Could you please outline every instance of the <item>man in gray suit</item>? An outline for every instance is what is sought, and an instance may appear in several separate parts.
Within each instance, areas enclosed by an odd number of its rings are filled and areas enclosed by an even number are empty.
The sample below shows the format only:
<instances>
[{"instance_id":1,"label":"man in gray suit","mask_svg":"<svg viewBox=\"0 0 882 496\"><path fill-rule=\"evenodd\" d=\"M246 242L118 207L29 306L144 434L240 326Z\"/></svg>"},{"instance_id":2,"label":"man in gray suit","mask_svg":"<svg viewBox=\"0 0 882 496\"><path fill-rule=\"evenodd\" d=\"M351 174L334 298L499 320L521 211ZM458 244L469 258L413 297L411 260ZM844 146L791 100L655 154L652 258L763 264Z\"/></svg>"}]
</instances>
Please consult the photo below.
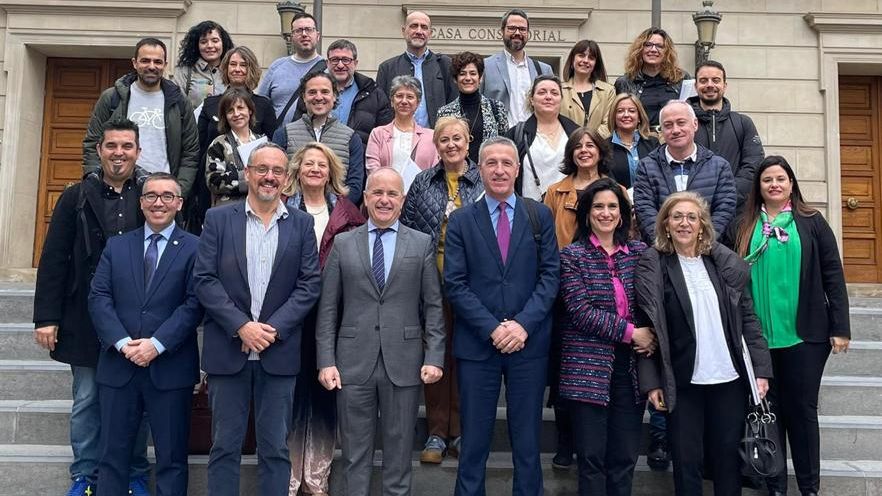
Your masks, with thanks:
<instances>
[{"instance_id":1,"label":"man in gray suit","mask_svg":"<svg viewBox=\"0 0 882 496\"><path fill-rule=\"evenodd\" d=\"M319 381L329 390L338 389L337 401L344 469L344 494L349 496L369 495L378 407L380 411L383 452L383 494L401 496L411 494L411 460L421 385L437 382L443 374L445 341L439 277L433 242L429 236L398 223L405 193L402 178L393 168L380 168L368 177L364 199L370 218L365 225L337 236L323 273L316 334Z\"/></svg>"},{"instance_id":2,"label":"man in gray suit","mask_svg":"<svg viewBox=\"0 0 882 496\"><path fill-rule=\"evenodd\" d=\"M520 9L512 9L503 16L501 26L504 50L485 59L485 68L481 86L481 95L503 102L508 110L508 124L513 126L526 120L530 115L526 108L526 95L536 77L541 74L553 74L551 65L527 57L524 49L530 37L529 22L526 12Z\"/></svg>"}]
</instances>

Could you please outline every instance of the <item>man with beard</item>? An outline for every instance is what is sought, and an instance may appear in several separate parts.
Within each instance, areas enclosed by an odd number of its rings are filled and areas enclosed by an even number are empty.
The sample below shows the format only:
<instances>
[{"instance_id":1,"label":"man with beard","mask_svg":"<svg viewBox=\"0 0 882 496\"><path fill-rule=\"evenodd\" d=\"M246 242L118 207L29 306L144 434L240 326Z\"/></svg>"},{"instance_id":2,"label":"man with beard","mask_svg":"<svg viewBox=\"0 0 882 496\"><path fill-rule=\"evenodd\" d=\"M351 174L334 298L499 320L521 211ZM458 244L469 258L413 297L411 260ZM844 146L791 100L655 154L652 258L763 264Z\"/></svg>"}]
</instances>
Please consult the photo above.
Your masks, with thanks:
<instances>
[{"instance_id":1,"label":"man with beard","mask_svg":"<svg viewBox=\"0 0 882 496\"><path fill-rule=\"evenodd\" d=\"M695 84L697 95L688 99L696 114L699 124L695 137L695 142L709 149L714 153L726 159L732 167L738 193L738 207L743 204L751 187L757 165L764 159L764 152L761 139L753 122L750 117L732 110L729 100L724 96L727 88L726 72L722 64L716 61L710 60L700 63L696 70Z\"/></svg>"},{"instance_id":2,"label":"man with beard","mask_svg":"<svg viewBox=\"0 0 882 496\"><path fill-rule=\"evenodd\" d=\"M272 101L275 112L278 118L277 124L281 125L292 121L301 80L309 71L320 71L326 69L323 59L316 49L321 34L317 27L315 19L312 15L304 12L295 15L291 24L291 38L294 54L275 60L267 70L257 89L257 93L267 97Z\"/></svg>"},{"instance_id":3,"label":"man with beard","mask_svg":"<svg viewBox=\"0 0 882 496\"><path fill-rule=\"evenodd\" d=\"M380 64L377 75L377 83L386 95L390 94L392 80L398 75L410 75L419 80L422 86L422 96L415 117L417 123L423 127L433 128L437 117L437 112L439 108L452 101L459 95L455 80L451 72L451 62L448 56L435 53L428 49L427 45L431 37L431 22L429 16L423 12L415 11L408 14L401 29L406 43L406 51L401 55L388 59Z\"/></svg>"},{"instance_id":4,"label":"man with beard","mask_svg":"<svg viewBox=\"0 0 882 496\"><path fill-rule=\"evenodd\" d=\"M306 112L301 118L277 129L271 140L287 151L289 160L303 146L311 142L323 143L333 150L346 170L345 184L349 188L348 199L357 205L361 203L365 170L364 165L364 146L362 140L356 132L335 117L332 112L336 106L339 90L333 77L325 72L309 72L304 77L299 87L300 98L305 102Z\"/></svg>"},{"instance_id":5,"label":"man with beard","mask_svg":"<svg viewBox=\"0 0 882 496\"><path fill-rule=\"evenodd\" d=\"M89 309L101 344L96 379L99 385L101 420L101 452L99 466L99 496L127 494L131 455L139 422L146 411L149 418L156 455L156 488L159 495L186 494L188 479L187 450L193 387L199 380L197 328L204 314L193 291L192 272L199 239L177 227L173 219L183 205L179 183L173 175L155 172L144 181L139 204L146 220L142 227L109 240L95 274L89 299Z\"/></svg>"},{"instance_id":6,"label":"man with beard","mask_svg":"<svg viewBox=\"0 0 882 496\"><path fill-rule=\"evenodd\" d=\"M96 155L100 161L100 170L64 191L55 206L42 252L37 274L34 304L35 342L48 351L53 359L70 365L73 378L70 435L73 460L70 466L72 484L68 494L77 496L94 492L99 459L99 436L101 424L96 377L100 345L86 306L90 285L107 239L135 229L144 222L139 207L139 188L132 174L140 152L138 126L126 119L108 122L98 136ZM146 456L146 430L141 428L134 446L129 474L133 495L147 495L146 478L149 466Z\"/></svg>"},{"instance_id":7,"label":"man with beard","mask_svg":"<svg viewBox=\"0 0 882 496\"><path fill-rule=\"evenodd\" d=\"M167 61L166 48L163 42L155 38L144 38L136 44L135 55L132 60L134 72L119 78L112 87L103 91L94 107L83 143L83 165L85 175L99 170L99 162L96 145L101 137L104 124L109 121L127 119L137 123L140 132L141 152L137 162L138 167L148 173L165 172L176 176L181 185L183 197L187 196L196 179L199 148L197 127L191 104L175 83L162 77Z\"/></svg>"},{"instance_id":8,"label":"man with beard","mask_svg":"<svg viewBox=\"0 0 882 496\"><path fill-rule=\"evenodd\" d=\"M508 124L513 126L528 119L530 114L526 107L526 96L532 85L533 80L540 74L553 74L551 65L527 57L524 49L530 37L529 22L526 12L520 9L512 9L503 16L501 26L504 50L485 59L484 76L481 83L481 94L488 98L498 100L505 104L508 111Z\"/></svg>"},{"instance_id":9,"label":"man with beard","mask_svg":"<svg viewBox=\"0 0 882 496\"><path fill-rule=\"evenodd\" d=\"M248 191L245 201L232 203L208 210L200 240L194 271L195 292L205 311L202 369L208 373L209 393L212 412L212 447L209 455L207 493L215 496L238 495L241 453L252 401L256 426L259 482L253 493L264 495L287 495L291 469L286 438L291 426L296 375L300 372L300 344L303 321L319 297L320 287L317 247L313 218L305 212L284 206L279 197L288 180L288 161L284 151L272 142L256 146L249 158L245 173Z\"/></svg>"},{"instance_id":10,"label":"man with beard","mask_svg":"<svg viewBox=\"0 0 882 496\"><path fill-rule=\"evenodd\" d=\"M358 54L356 45L347 39L339 39L330 44L327 50L328 71L336 81L338 95L337 104L332 113L335 118L357 132L366 148L371 131L376 127L388 124L394 117L388 96L379 87L374 80L360 72L356 72L358 64ZM306 111L306 106L303 100L299 99L297 112L293 120L300 119Z\"/></svg>"}]
</instances>

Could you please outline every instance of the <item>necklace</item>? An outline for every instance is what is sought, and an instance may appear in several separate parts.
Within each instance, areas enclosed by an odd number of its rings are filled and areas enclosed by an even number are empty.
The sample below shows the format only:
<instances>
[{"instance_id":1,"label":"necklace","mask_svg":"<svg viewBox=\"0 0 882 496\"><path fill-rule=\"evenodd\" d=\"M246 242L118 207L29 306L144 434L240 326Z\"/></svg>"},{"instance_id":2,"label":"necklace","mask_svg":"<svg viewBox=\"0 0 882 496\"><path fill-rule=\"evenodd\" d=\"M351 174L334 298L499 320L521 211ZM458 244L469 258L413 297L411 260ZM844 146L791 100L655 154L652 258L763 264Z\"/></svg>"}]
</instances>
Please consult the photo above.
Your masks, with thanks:
<instances>
[{"instance_id":1,"label":"necklace","mask_svg":"<svg viewBox=\"0 0 882 496\"><path fill-rule=\"evenodd\" d=\"M449 190L447 195L448 199L445 211L445 219L449 218L452 213L457 208L455 203L459 196L460 192L459 182L457 179L457 188L455 194L451 197ZM458 175L461 177L461 173Z\"/></svg>"}]
</instances>

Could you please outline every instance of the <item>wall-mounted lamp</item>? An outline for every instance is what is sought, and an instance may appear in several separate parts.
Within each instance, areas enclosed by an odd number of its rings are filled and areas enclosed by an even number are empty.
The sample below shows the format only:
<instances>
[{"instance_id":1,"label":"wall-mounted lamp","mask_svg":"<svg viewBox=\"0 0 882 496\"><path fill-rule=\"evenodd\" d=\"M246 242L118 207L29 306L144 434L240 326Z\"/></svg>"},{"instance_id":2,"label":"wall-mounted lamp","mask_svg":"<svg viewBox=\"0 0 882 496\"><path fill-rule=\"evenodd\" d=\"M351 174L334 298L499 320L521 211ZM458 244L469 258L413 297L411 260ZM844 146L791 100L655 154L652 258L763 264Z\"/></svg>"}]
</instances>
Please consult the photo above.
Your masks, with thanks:
<instances>
[{"instance_id":1,"label":"wall-mounted lamp","mask_svg":"<svg viewBox=\"0 0 882 496\"><path fill-rule=\"evenodd\" d=\"M722 14L713 10L713 0L703 0L703 9L692 14L693 20L697 28L698 38L695 44L695 61L696 65L708 60L710 56L710 50L714 48L717 28L722 18Z\"/></svg>"},{"instance_id":2,"label":"wall-mounted lamp","mask_svg":"<svg viewBox=\"0 0 882 496\"><path fill-rule=\"evenodd\" d=\"M305 10L302 4L286 0L277 4L276 7L280 18L281 26L281 36L285 41L288 55L293 55L293 50L291 34L291 24L295 15L299 13L304 13Z\"/></svg>"}]
</instances>

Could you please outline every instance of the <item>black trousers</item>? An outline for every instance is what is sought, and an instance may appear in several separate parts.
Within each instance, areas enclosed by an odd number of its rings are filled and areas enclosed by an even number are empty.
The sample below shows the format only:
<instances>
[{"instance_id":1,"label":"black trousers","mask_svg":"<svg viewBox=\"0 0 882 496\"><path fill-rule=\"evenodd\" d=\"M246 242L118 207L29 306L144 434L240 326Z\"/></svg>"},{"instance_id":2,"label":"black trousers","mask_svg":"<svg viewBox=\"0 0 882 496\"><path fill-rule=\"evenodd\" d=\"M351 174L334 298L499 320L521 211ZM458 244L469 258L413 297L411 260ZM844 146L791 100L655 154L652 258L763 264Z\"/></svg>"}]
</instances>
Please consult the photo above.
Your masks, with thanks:
<instances>
[{"instance_id":1,"label":"black trousers","mask_svg":"<svg viewBox=\"0 0 882 496\"><path fill-rule=\"evenodd\" d=\"M741 494L740 460L738 452L739 442L743 435L747 403L747 389L741 378L728 383L713 385L678 385L676 406L668 416L668 435L674 471L675 495L680 496L702 496L702 472L705 442L713 455L709 461L714 475L714 496L737 496Z\"/></svg>"},{"instance_id":2,"label":"black trousers","mask_svg":"<svg viewBox=\"0 0 882 496\"><path fill-rule=\"evenodd\" d=\"M770 350L773 367L774 379L770 381L770 390L768 394L773 410L776 414L781 438L778 443L786 458L787 444L784 437L789 441L797 483L801 492L818 492L820 479L820 441L818 417L818 401L820 384L825 365L831 350L830 343L810 343L804 342L793 346ZM787 493L787 473L786 467L775 477L767 479L768 489Z\"/></svg>"},{"instance_id":3,"label":"black trousers","mask_svg":"<svg viewBox=\"0 0 882 496\"><path fill-rule=\"evenodd\" d=\"M632 491L632 479L640 445L644 405L636 402L635 392L628 366L630 350L626 348L624 361L617 357L610 383L610 402L607 406L572 400L566 403L571 417L578 463L578 495L583 496L630 496Z\"/></svg>"}]
</instances>

